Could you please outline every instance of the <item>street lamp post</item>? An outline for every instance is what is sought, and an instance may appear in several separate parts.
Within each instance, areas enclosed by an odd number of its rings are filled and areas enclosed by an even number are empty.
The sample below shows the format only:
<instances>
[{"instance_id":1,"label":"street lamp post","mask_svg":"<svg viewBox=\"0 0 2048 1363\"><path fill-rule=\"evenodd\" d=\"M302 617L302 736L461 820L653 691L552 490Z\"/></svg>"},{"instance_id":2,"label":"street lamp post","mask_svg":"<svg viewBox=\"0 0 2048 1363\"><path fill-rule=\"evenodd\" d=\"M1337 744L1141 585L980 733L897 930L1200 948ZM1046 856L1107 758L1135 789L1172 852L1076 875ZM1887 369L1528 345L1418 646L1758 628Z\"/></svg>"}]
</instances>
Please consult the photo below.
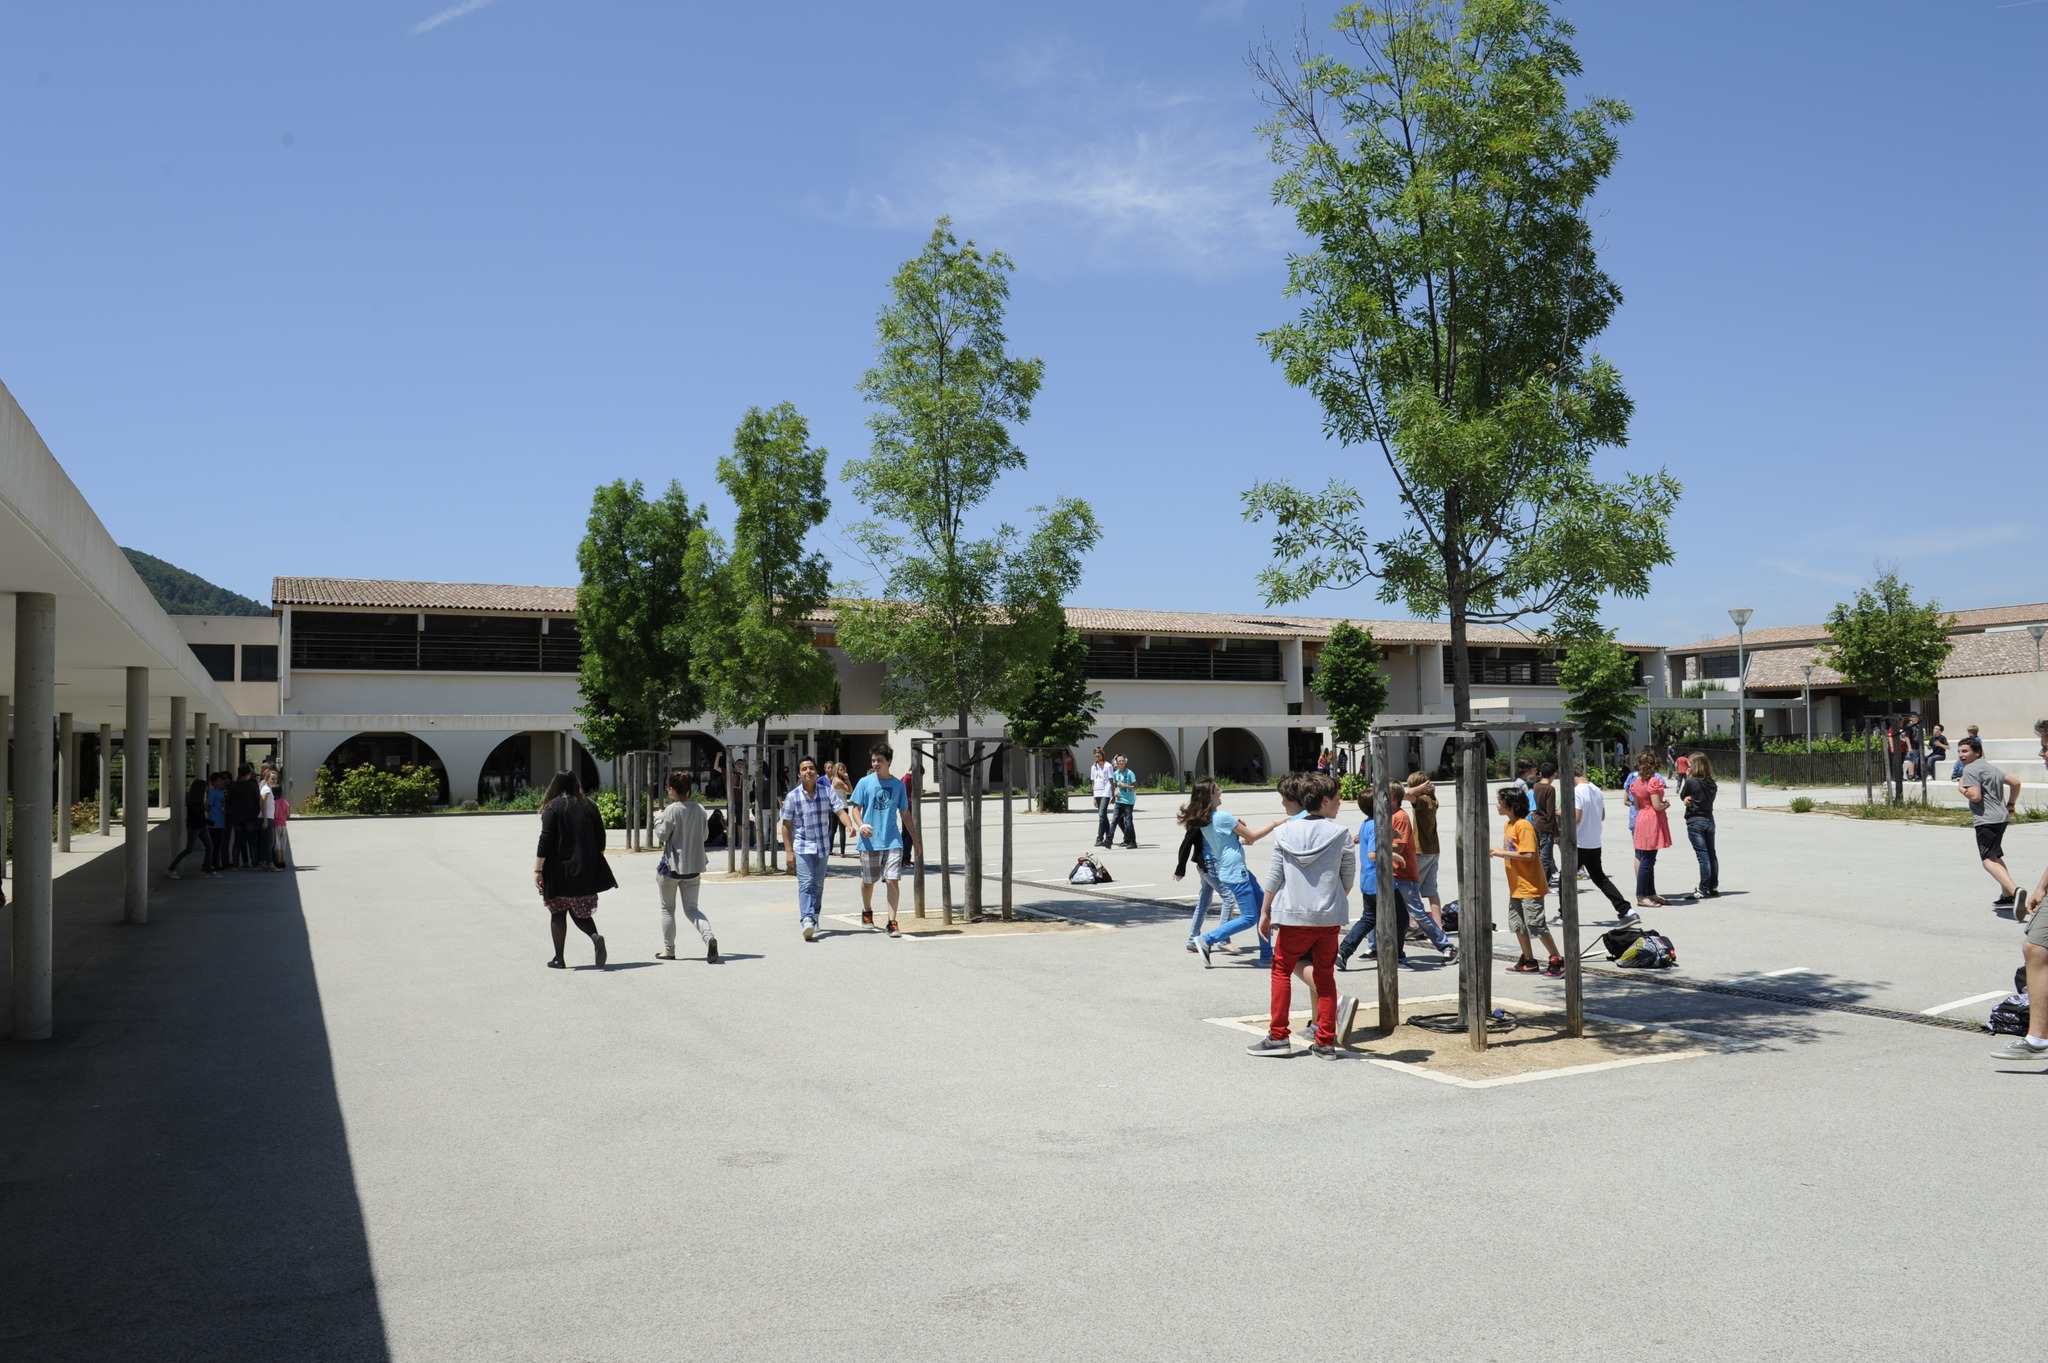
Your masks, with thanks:
<instances>
[{"instance_id":1,"label":"street lamp post","mask_svg":"<svg viewBox=\"0 0 2048 1363\"><path fill-rule=\"evenodd\" d=\"M2036 623L2028 626L2028 630L2034 640L2036 651L2036 672L2042 671L2042 644L2044 635L2048 635L2048 624Z\"/></svg>"},{"instance_id":2,"label":"street lamp post","mask_svg":"<svg viewBox=\"0 0 2048 1363\"><path fill-rule=\"evenodd\" d=\"M1805 718L1805 743L1808 762L1809 785L1813 784L1812 757L1812 730L1810 693L1811 675L1815 666L1811 663L1803 665L1804 679L1802 689L1802 701Z\"/></svg>"},{"instance_id":3,"label":"street lamp post","mask_svg":"<svg viewBox=\"0 0 2048 1363\"><path fill-rule=\"evenodd\" d=\"M1747 809L1746 752L1746 658L1744 637L1747 624L1753 613L1751 607L1730 608L1729 613L1738 630L1738 710L1736 716L1738 743L1739 800L1741 808Z\"/></svg>"}]
</instances>

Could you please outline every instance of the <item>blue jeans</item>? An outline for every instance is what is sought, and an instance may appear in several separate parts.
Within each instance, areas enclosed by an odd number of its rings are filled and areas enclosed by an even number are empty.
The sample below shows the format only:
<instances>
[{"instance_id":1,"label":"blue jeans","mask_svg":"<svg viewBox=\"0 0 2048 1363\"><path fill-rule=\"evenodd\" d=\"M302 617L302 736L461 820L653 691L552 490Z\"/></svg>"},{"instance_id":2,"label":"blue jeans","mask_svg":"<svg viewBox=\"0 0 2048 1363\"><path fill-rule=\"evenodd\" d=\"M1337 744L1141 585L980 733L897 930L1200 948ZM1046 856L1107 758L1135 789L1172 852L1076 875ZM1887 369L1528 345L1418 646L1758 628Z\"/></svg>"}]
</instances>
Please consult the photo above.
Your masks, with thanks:
<instances>
[{"instance_id":1,"label":"blue jeans","mask_svg":"<svg viewBox=\"0 0 2048 1363\"><path fill-rule=\"evenodd\" d=\"M1213 898L1221 896L1227 904L1234 902L1226 887L1206 870L1198 870L1200 885L1197 904L1192 917L1189 936L1190 943L1201 934Z\"/></svg>"},{"instance_id":2,"label":"blue jeans","mask_svg":"<svg viewBox=\"0 0 2048 1363\"><path fill-rule=\"evenodd\" d=\"M1422 905L1418 881L1393 881L1397 899L1396 920L1399 937L1404 942L1411 923L1418 923L1429 937L1433 946L1440 951L1449 950L1449 939L1435 919L1430 916ZM1376 896L1362 895L1361 917L1352 925L1340 947L1340 953L1347 961L1361 944L1376 951Z\"/></svg>"},{"instance_id":3,"label":"blue jeans","mask_svg":"<svg viewBox=\"0 0 2048 1363\"><path fill-rule=\"evenodd\" d=\"M1712 818L1687 818L1686 823L1687 833L1699 864L1700 879L1699 886L1702 891L1718 891L1718 858L1715 843L1715 824Z\"/></svg>"},{"instance_id":4,"label":"blue jeans","mask_svg":"<svg viewBox=\"0 0 2048 1363\"><path fill-rule=\"evenodd\" d=\"M1098 846L1110 846L1112 835L1112 815L1113 801L1112 797L1096 796L1095 800L1098 814L1098 824L1095 841Z\"/></svg>"},{"instance_id":5,"label":"blue jeans","mask_svg":"<svg viewBox=\"0 0 2048 1363\"><path fill-rule=\"evenodd\" d=\"M1247 928L1256 929L1259 917L1260 893L1257 883L1249 878L1242 882L1219 882L1220 889L1227 892L1226 903L1234 900L1239 914L1203 936L1201 940L1212 946L1217 945ZM1262 965L1270 962L1272 950L1270 941L1261 936L1259 958Z\"/></svg>"},{"instance_id":6,"label":"blue jeans","mask_svg":"<svg viewBox=\"0 0 2048 1363\"><path fill-rule=\"evenodd\" d=\"M801 922L815 923L821 913L823 889L828 859L828 852L795 852L793 859L797 880L798 905Z\"/></svg>"},{"instance_id":7,"label":"blue jeans","mask_svg":"<svg viewBox=\"0 0 2048 1363\"><path fill-rule=\"evenodd\" d=\"M1136 846L1134 827L1134 803L1118 802L1114 808L1114 816L1110 838L1104 842L1106 846L1113 842L1115 833L1120 830L1127 848Z\"/></svg>"}]
</instances>

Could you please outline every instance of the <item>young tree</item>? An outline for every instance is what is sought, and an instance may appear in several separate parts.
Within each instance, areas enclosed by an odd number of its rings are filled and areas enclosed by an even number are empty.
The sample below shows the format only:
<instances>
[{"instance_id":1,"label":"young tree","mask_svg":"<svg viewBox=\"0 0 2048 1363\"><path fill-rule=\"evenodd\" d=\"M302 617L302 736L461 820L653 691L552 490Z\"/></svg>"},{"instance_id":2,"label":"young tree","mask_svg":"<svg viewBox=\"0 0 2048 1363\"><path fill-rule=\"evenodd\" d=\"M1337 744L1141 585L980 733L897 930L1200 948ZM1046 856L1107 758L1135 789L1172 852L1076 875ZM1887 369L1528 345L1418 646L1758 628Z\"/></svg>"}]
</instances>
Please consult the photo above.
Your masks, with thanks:
<instances>
[{"instance_id":1,"label":"young tree","mask_svg":"<svg viewBox=\"0 0 2048 1363\"><path fill-rule=\"evenodd\" d=\"M649 501L638 482L614 481L595 490L585 536L577 550L581 580L576 616L582 643L580 717L593 753L609 761L634 744L666 749L672 728L703 713L702 692L691 676L693 642L715 577L718 546L701 503L693 508L680 485L674 482L658 500Z\"/></svg>"},{"instance_id":2,"label":"young tree","mask_svg":"<svg viewBox=\"0 0 2048 1363\"><path fill-rule=\"evenodd\" d=\"M1320 654L1311 689L1325 703L1335 741L1351 749L1364 740L1372 723L1384 709L1388 698L1387 676L1382 669L1381 652L1369 628L1362 631L1347 621L1336 625Z\"/></svg>"},{"instance_id":3,"label":"young tree","mask_svg":"<svg viewBox=\"0 0 2048 1363\"><path fill-rule=\"evenodd\" d=\"M1853 602L1838 603L1826 619L1831 641L1818 660L1840 674L1864 696L1891 703L1894 729L1904 708L1938 691L1939 675L1952 650L1953 617L1943 613L1937 602L1915 603L1910 585L1902 581L1895 570L1886 570L1871 586L1859 589ZM1895 749L1887 755L1889 778L1895 800L1903 799L1903 753Z\"/></svg>"},{"instance_id":4,"label":"young tree","mask_svg":"<svg viewBox=\"0 0 2048 1363\"><path fill-rule=\"evenodd\" d=\"M1302 302L1299 317L1260 338L1292 384L1316 396L1328 437L1378 451L1396 487L1404 525L1369 530L1364 496L1342 480L1315 491L1264 481L1245 493L1246 518L1274 521L1274 563L1261 577L1269 604L1376 578L1381 600L1450 621L1456 719L1470 721L1469 624L1549 615L1565 637L1585 630L1603 593L1643 596L1653 568L1672 559L1665 528L1681 487L1664 471L1602 482L1591 469L1595 451L1624 444L1632 405L1614 368L1589 349L1620 301L1620 289L1597 265L1585 205L1617 159L1616 130L1632 116L1625 104L1597 97L1574 106L1568 86L1581 72L1571 30L1543 0L1392 0L1343 8L1332 27L1356 53L1355 64L1314 50L1306 32L1288 60L1266 47L1251 60L1272 117L1262 130L1281 173L1273 190L1311 242L1290 261L1287 295Z\"/></svg>"},{"instance_id":5,"label":"young tree","mask_svg":"<svg viewBox=\"0 0 2048 1363\"><path fill-rule=\"evenodd\" d=\"M810 617L826 603L831 570L822 554L806 550L806 539L830 512L825 480L826 450L810 446L807 422L789 402L765 411L751 407L738 425L731 454L720 460L716 474L737 507L730 554L716 580L716 606L693 655L693 674L703 688L707 706L728 725L754 728L756 744L764 744L768 718L820 707L833 699L837 688L836 670L815 643Z\"/></svg>"},{"instance_id":6,"label":"young tree","mask_svg":"<svg viewBox=\"0 0 2048 1363\"><path fill-rule=\"evenodd\" d=\"M1009 355L1003 323L1013 265L1006 255L959 243L943 217L919 254L897 271L878 321L877 362L859 385L873 409L871 454L843 471L874 516L851 531L882 580L877 599L857 601L841 610L839 641L853 659L887 662L882 700L905 726L954 722L964 738L972 718L1018 703L1036 660L1045 658L1065 621L1061 602L1079 579L1081 557L1099 538L1095 518L1085 501L1060 497L1027 534L1003 523L976 539L967 518L991 494L1001 474L1027 467L1010 428L1025 421L1042 380L1043 361ZM969 803L967 838L969 910L979 904L978 811Z\"/></svg>"},{"instance_id":7,"label":"young tree","mask_svg":"<svg viewBox=\"0 0 2048 1363\"><path fill-rule=\"evenodd\" d=\"M1604 752L1605 742L1616 738L1627 739L1633 729L1634 717L1643 700L1636 694L1635 657L1615 643L1610 632L1603 631L1571 642L1558 666L1558 683L1567 693L1565 717L1580 726L1590 746L1596 742Z\"/></svg>"},{"instance_id":8,"label":"young tree","mask_svg":"<svg viewBox=\"0 0 2048 1363\"><path fill-rule=\"evenodd\" d=\"M1031 668L1018 700L1007 710L1011 739L1015 745L1034 754L1070 748L1083 743L1093 728L1095 715L1103 702L1101 693L1088 689L1086 640L1079 632L1063 625L1047 656ZM1064 797L1064 779L1059 793Z\"/></svg>"}]
</instances>

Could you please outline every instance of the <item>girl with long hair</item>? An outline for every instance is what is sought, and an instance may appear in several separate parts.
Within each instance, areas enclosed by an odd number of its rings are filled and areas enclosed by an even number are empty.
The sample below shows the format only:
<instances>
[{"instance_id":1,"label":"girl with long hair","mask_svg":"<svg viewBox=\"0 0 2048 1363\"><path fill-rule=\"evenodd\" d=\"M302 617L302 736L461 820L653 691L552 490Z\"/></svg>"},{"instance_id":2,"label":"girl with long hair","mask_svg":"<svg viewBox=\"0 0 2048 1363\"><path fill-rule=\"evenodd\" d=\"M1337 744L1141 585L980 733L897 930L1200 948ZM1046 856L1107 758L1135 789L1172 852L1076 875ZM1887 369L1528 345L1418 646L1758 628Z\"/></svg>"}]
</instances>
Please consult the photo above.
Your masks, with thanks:
<instances>
[{"instance_id":1,"label":"girl with long hair","mask_svg":"<svg viewBox=\"0 0 2048 1363\"><path fill-rule=\"evenodd\" d=\"M1209 863L1203 835L1211 816L1220 805L1220 790L1215 780L1204 778L1195 783L1190 794L1190 801L1178 810L1177 819L1184 831L1173 878L1176 883L1183 879L1192 856L1200 884L1197 903L1192 916L1186 950L1191 953L1200 951L1197 943L1213 898L1222 896L1231 903L1231 896L1216 879Z\"/></svg>"},{"instance_id":2,"label":"girl with long hair","mask_svg":"<svg viewBox=\"0 0 2048 1363\"><path fill-rule=\"evenodd\" d=\"M549 912L554 955L546 964L551 968L565 968L564 951L567 923L571 921L592 940L597 966L606 964L606 945L593 920L600 893L618 885L605 855L606 833L597 807L584 794L577 776L567 770L556 773L544 792L541 825L534 866L534 883Z\"/></svg>"},{"instance_id":3,"label":"girl with long hair","mask_svg":"<svg viewBox=\"0 0 2048 1363\"><path fill-rule=\"evenodd\" d=\"M1637 814L1632 831L1637 863L1637 907L1662 907L1669 902L1656 894L1655 867L1657 852L1672 845L1667 816L1666 786L1658 771L1657 754L1647 749L1638 754L1636 760L1637 776L1628 793Z\"/></svg>"},{"instance_id":4,"label":"girl with long hair","mask_svg":"<svg viewBox=\"0 0 2048 1363\"><path fill-rule=\"evenodd\" d=\"M842 801L849 799L853 791L853 785L847 765L842 762L828 764L831 787L840 797ZM845 821L834 821L835 855L845 855L848 830Z\"/></svg>"}]
</instances>

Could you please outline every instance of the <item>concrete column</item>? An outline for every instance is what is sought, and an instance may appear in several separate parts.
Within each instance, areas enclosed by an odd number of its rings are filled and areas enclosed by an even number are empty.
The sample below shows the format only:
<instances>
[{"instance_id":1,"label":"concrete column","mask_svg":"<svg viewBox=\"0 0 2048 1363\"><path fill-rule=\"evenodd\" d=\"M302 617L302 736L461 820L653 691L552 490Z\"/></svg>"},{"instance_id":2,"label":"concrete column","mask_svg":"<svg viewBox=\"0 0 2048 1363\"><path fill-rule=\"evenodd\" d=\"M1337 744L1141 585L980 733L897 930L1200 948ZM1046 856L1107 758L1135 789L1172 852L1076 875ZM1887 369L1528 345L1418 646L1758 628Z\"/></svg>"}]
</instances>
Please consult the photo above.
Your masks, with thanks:
<instances>
[{"instance_id":1,"label":"concrete column","mask_svg":"<svg viewBox=\"0 0 2048 1363\"><path fill-rule=\"evenodd\" d=\"M193 777L201 779L208 777L213 768L206 750L206 739L209 728L207 712L195 711L192 717L191 734L193 770Z\"/></svg>"},{"instance_id":2,"label":"concrete column","mask_svg":"<svg viewBox=\"0 0 2048 1363\"><path fill-rule=\"evenodd\" d=\"M97 757L99 833L103 837L111 834L112 801L112 765L113 725L104 723L98 726L97 735L98 753Z\"/></svg>"},{"instance_id":3,"label":"concrete column","mask_svg":"<svg viewBox=\"0 0 2048 1363\"><path fill-rule=\"evenodd\" d=\"M54 758L50 720L55 704L54 686L56 608L53 594L16 593L14 694L16 698L17 826L37 831L17 840L11 930L12 957L10 1011L12 1039L20 1041L48 1039L52 1033L52 939L53 859L50 841L41 831L54 817L50 774Z\"/></svg>"},{"instance_id":4,"label":"concrete column","mask_svg":"<svg viewBox=\"0 0 2048 1363\"><path fill-rule=\"evenodd\" d=\"M188 779L186 775L187 701L184 696L172 696L170 704L170 716L168 734L164 751L162 786L169 816L173 856L185 846L188 834L185 822L184 794Z\"/></svg>"},{"instance_id":5,"label":"concrete column","mask_svg":"<svg viewBox=\"0 0 2048 1363\"><path fill-rule=\"evenodd\" d=\"M218 724L209 723L206 727L205 737L206 741L206 766L209 774L220 769L220 732Z\"/></svg>"},{"instance_id":6,"label":"concrete column","mask_svg":"<svg viewBox=\"0 0 2048 1363\"><path fill-rule=\"evenodd\" d=\"M149 723L149 668L129 666L126 670L126 712L125 716L122 806L124 829L124 867L125 871L124 922L146 923L149 862L148 829Z\"/></svg>"},{"instance_id":7,"label":"concrete column","mask_svg":"<svg viewBox=\"0 0 2048 1363\"><path fill-rule=\"evenodd\" d=\"M7 863L9 804L8 795L11 790L9 782L9 743L11 732L9 697L0 694L0 880L6 877ZM0 1007L0 1019L4 1019L5 1009ZM0 929L0 940L6 937L4 929ZM0 969L0 977L7 973ZM0 982L0 988L4 988L4 982Z\"/></svg>"},{"instance_id":8,"label":"concrete column","mask_svg":"<svg viewBox=\"0 0 2048 1363\"><path fill-rule=\"evenodd\" d=\"M1283 688L1283 700L1289 704L1298 704L1304 701L1304 665L1302 641L1298 637L1281 640L1281 665Z\"/></svg>"},{"instance_id":9,"label":"concrete column","mask_svg":"<svg viewBox=\"0 0 2048 1363\"><path fill-rule=\"evenodd\" d=\"M57 745L58 778L57 787L58 813L55 817L56 843L58 851L67 852L71 849L71 830L70 809L77 799L77 782L76 777L77 755L72 712L61 712L58 717Z\"/></svg>"}]
</instances>

